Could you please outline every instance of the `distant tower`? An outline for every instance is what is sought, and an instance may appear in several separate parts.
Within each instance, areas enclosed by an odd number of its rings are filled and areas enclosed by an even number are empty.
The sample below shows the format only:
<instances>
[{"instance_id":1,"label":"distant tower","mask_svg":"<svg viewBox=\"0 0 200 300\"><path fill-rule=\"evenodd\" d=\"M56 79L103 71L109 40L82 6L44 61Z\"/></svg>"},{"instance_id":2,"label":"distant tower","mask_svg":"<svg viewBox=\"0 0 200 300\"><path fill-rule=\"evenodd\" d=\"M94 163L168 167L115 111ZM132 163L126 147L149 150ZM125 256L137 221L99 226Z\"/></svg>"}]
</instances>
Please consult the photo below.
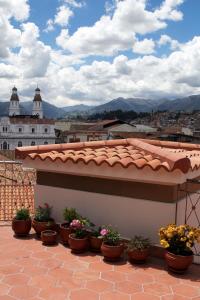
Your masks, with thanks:
<instances>
[{"instance_id":1,"label":"distant tower","mask_svg":"<svg viewBox=\"0 0 200 300\"><path fill-rule=\"evenodd\" d=\"M9 116L20 115L19 99L17 92L17 88L14 86L12 90L12 94L10 99L9 112Z\"/></svg>"},{"instance_id":2,"label":"distant tower","mask_svg":"<svg viewBox=\"0 0 200 300\"><path fill-rule=\"evenodd\" d=\"M40 89L37 87L35 90L35 95L33 101L33 106L32 115L38 115L38 116L41 120L43 117L42 101L42 99L40 93Z\"/></svg>"}]
</instances>

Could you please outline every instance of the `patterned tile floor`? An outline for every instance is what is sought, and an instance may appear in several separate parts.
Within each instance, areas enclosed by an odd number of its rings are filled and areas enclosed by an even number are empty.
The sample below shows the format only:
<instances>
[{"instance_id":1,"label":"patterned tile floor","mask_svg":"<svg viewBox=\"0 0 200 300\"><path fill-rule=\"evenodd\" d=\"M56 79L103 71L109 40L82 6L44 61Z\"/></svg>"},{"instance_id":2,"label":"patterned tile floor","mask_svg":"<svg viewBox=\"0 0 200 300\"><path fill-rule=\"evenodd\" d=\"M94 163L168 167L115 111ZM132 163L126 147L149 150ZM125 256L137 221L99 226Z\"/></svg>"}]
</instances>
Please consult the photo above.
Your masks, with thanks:
<instances>
[{"instance_id":1,"label":"patterned tile floor","mask_svg":"<svg viewBox=\"0 0 200 300\"><path fill-rule=\"evenodd\" d=\"M186 275L176 276L169 274L165 269L163 260L151 259L146 265L134 266L124 261L114 264L105 263L100 255L96 255L89 252L81 255L75 255L67 248L60 244L52 247L46 247L42 245L41 241L35 239L33 234L29 239L18 239L14 238L10 226L0 226L0 300L80 300L160 300L187 300L191 299L200 300L200 266L193 265L190 270Z\"/></svg>"}]
</instances>

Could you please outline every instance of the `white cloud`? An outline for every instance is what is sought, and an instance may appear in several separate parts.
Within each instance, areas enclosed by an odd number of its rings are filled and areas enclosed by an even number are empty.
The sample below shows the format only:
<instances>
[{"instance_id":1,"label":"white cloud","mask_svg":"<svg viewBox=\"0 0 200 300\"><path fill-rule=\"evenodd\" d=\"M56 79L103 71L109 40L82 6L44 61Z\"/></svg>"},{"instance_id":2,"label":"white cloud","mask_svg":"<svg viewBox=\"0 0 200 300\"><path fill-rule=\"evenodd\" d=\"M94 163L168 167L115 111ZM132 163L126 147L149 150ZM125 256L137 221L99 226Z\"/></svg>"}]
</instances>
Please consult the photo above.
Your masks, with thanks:
<instances>
[{"instance_id":1,"label":"white cloud","mask_svg":"<svg viewBox=\"0 0 200 300\"><path fill-rule=\"evenodd\" d=\"M58 11L55 17L54 23L59 25L63 27L68 25L69 21L69 20L73 15L73 11L68 7L64 5L58 8Z\"/></svg>"},{"instance_id":2,"label":"white cloud","mask_svg":"<svg viewBox=\"0 0 200 300\"><path fill-rule=\"evenodd\" d=\"M151 39L149 39L145 38L144 40L140 41L136 41L133 46L133 52L137 53L138 54L144 54L146 55L154 53L155 49L155 42Z\"/></svg>"},{"instance_id":3,"label":"white cloud","mask_svg":"<svg viewBox=\"0 0 200 300\"><path fill-rule=\"evenodd\" d=\"M164 1L161 5L159 9L155 11L156 16L160 19L163 20L169 20L178 21L182 20L183 16L182 12L176 9L176 8L182 4L185 0L164 0Z\"/></svg>"},{"instance_id":4,"label":"white cloud","mask_svg":"<svg viewBox=\"0 0 200 300\"><path fill-rule=\"evenodd\" d=\"M161 36L158 42L157 41L158 46L163 46L169 44L171 49L171 50L175 50L181 47L181 45L178 41L171 38L170 36L166 35L161 35Z\"/></svg>"},{"instance_id":5,"label":"white cloud","mask_svg":"<svg viewBox=\"0 0 200 300\"><path fill-rule=\"evenodd\" d=\"M66 35L66 41L62 35L63 44L58 44L64 49L70 51L75 54L79 54L87 56L92 55L112 56L116 54L117 52L129 49L132 47L134 40L136 34L144 35L165 28L168 24L164 21L169 19L176 21L180 19L180 12L176 10L176 6L180 5L184 0L165 0L159 9L152 11L147 9L147 0L116 0L114 4L115 9L112 15L103 15L93 26L87 27L81 27L71 36Z\"/></svg>"},{"instance_id":6,"label":"white cloud","mask_svg":"<svg viewBox=\"0 0 200 300\"><path fill-rule=\"evenodd\" d=\"M13 18L18 21L22 21L28 18L29 14L29 5L28 5L26 0L21 0L17 1L13 0L1 0L0 3L0 35L1 39L0 48L0 58L5 58L9 56L10 54L10 50L13 48L20 46L21 40L20 42L21 34L21 33L19 29L14 28L12 24L10 23L10 19Z\"/></svg>"},{"instance_id":7,"label":"white cloud","mask_svg":"<svg viewBox=\"0 0 200 300\"><path fill-rule=\"evenodd\" d=\"M50 47L45 45L40 41L38 41L39 35L39 28L33 23L27 23L22 25L22 36L21 40L22 40L21 48L18 55L16 57L23 77L30 78L37 77L41 77L45 76L50 60Z\"/></svg>"},{"instance_id":8,"label":"white cloud","mask_svg":"<svg viewBox=\"0 0 200 300\"><path fill-rule=\"evenodd\" d=\"M78 1L74 0L64 0L64 2L73 7L77 8L81 8L87 4L83 1L79 1L81 0Z\"/></svg>"},{"instance_id":9,"label":"white cloud","mask_svg":"<svg viewBox=\"0 0 200 300\"><path fill-rule=\"evenodd\" d=\"M48 19L46 23L46 27L43 31L48 33L49 32L54 30L54 21L52 19Z\"/></svg>"}]
</instances>

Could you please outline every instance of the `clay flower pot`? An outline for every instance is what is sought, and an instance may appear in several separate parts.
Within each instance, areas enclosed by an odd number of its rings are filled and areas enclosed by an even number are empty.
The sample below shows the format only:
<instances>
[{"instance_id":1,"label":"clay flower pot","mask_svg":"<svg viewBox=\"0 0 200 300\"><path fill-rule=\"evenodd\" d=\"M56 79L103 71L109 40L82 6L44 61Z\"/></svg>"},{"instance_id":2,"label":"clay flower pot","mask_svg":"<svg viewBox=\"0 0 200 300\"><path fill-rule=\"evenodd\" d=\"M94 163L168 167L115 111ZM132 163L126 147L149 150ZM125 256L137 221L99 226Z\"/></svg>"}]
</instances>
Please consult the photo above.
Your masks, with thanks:
<instances>
[{"instance_id":1,"label":"clay flower pot","mask_svg":"<svg viewBox=\"0 0 200 300\"><path fill-rule=\"evenodd\" d=\"M38 237L42 236L41 235L41 232L47 230L53 230L55 227L55 221L52 219L48 221L44 222L42 222L36 221L35 218L32 222L32 226L34 229Z\"/></svg>"},{"instance_id":2,"label":"clay flower pot","mask_svg":"<svg viewBox=\"0 0 200 300\"><path fill-rule=\"evenodd\" d=\"M128 250L127 254L128 254L129 261L131 262L140 264L141 263L145 263L145 262L147 259L149 255L149 248L145 248L147 249L141 249L143 250L138 249L132 250Z\"/></svg>"},{"instance_id":3,"label":"clay flower pot","mask_svg":"<svg viewBox=\"0 0 200 300\"><path fill-rule=\"evenodd\" d=\"M20 236L24 236L28 235L31 229L31 220L30 218L26 220L18 220L14 218L12 221L12 228L15 234L15 235Z\"/></svg>"},{"instance_id":4,"label":"clay flower pot","mask_svg":"<svg viewBox=\"0 0 200 300\"><path fill-rule=\"evenodd\" d=\"M52 230L44 230L46 231L42 231L41 234L41 239L44 245L53 245L57 243L57 235L58 235L56 231Z\"/></svg>"},{"instance_id":5,"label":"clay flower pot","mask_svg":"<svg viewBox=\"0 0 200 300\"><path fill-rule=\"evenodd\" d=\"M75 237L73 233L69 235L69 241L68 239L69 245L72 251L76 253L80 253L85 252L88 248L88 238L87 236L83 238L80 239L76 238Z\"/></svg>"},{"instance_id":6,"label":"clay flower pot","mask_svg":"<svg viewBox=\"0 0 200 300\"><path fill-rule=\"evenodd\" d=\"M60 224L60 236L62 243L68 245L69 236L72 232L72 228L70 228L68 223L64 223Z\"/></svg>"},{"instance_id":7,"label":"clay flower pot","mask_svg":"<svg viewBox=\"0 0 200 300\"><path fill-rule=\"evenodd\" d=\"M114 246L108 245L103 242L101 247L101 251L103 255L105 260L112 261L116 261L120 259L123 253L124 249L124 245L122 244L121 244Z\"/></svg>"},{"instance_id":8,"label":"clay flower pot","mask_svg":"<svg viewBox=\"0 0 200 300\"><path fill-rule=\"evenodd\" d=\"M89 238L90 245L90 249L95 252L99 252L101 251L101 247L103 240L102 238L96 237L91 235Z\"/></svg>"},{"instance_id":9,"label":"clay flower pot","mask_svg":"<svg viewBox=\"0 0 200 300\"><path fill-rule=\"evenodd\" d=\"M165 260L167 264L168 268L168 270L173 272L176 273L181 274L185 273L190 265L192 264L193 260L193 255L191 251L191 255L185 256L173 254L173 253L166 251L165 254Z\"/></svg>"}]
</instances>

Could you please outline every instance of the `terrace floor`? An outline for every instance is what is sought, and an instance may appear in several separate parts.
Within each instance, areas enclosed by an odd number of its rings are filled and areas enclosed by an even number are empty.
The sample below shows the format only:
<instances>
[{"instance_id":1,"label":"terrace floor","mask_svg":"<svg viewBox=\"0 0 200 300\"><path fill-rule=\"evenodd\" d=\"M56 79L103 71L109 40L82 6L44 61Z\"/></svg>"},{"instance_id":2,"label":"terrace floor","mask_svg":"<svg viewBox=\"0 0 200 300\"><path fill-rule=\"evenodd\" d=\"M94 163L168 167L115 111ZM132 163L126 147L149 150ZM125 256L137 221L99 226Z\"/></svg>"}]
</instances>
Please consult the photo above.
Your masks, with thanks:
<instances>
[{"instance_id":1,"label":"terrace floor","mask_svg":"<svg viewBox=\"0 0 200 300\"><path fill-rule=\"evenodd\" d=\"M89 252L81 255L73 255L69 249L60 244L53 247L46 247L38 240L31 235L30 239L17 239L13 237L13 234L10 226L0 226L0 300L12 300L16 299L21 300L80 300L149 300L186 300L191 299L200 300L200 266L193 265L186 275L176 276L168 273L162 260L152 258L146 265L134 266L124 261L115 264L105 263L102 256L93 254Z\"/></svg>"}]
</instances>

